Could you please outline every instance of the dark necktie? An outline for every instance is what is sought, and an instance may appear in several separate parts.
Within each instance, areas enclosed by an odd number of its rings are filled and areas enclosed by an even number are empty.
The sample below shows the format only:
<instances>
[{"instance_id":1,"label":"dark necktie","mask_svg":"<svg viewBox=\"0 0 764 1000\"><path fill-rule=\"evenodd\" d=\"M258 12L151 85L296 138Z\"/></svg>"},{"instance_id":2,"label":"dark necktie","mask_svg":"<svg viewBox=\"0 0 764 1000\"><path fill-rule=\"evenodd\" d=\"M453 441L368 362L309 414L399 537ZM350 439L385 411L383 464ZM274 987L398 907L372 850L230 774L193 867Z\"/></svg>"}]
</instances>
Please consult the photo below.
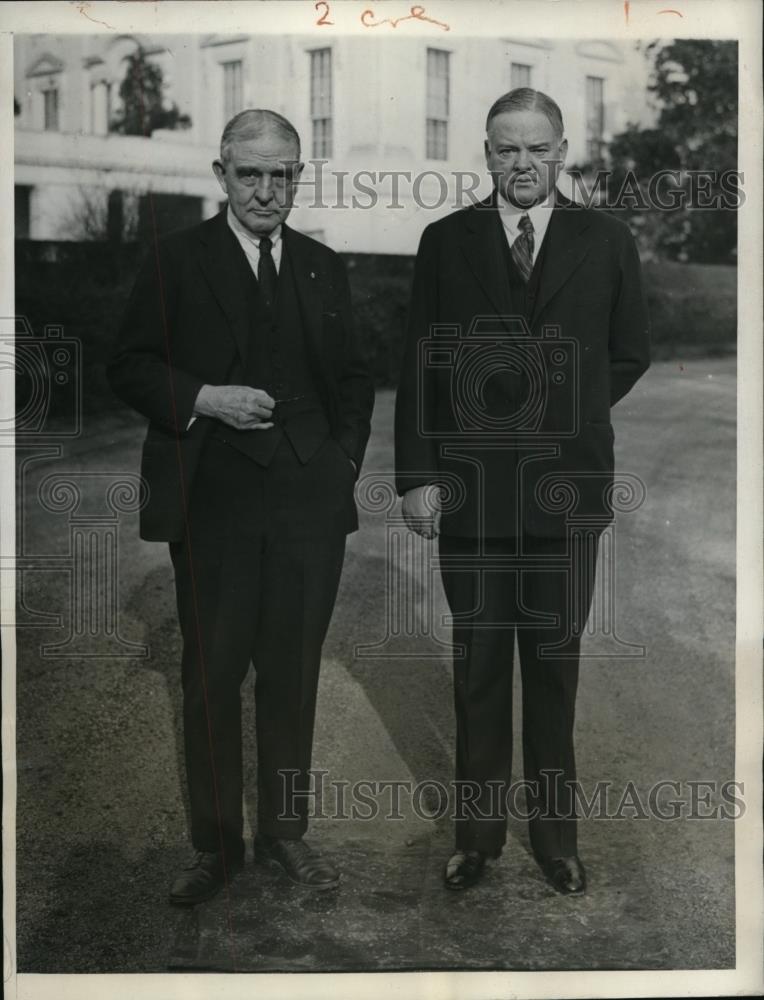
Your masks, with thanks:
<instances>
[{"instance_id":1,"label":"dark necktie","mask_svg":"<svg viewBox=\"0 0 764 1000\"><path fill-rule=\"evenodd\" d=\"M272 253L273 243L269 237L262 237L258 243L259 257L257 277L261 292L268 307L272 308L275 302L277 289L278 275Z\"/></svg>"},{"instance_id":2,"label":"dark necktie","mask_svg":"<svg viewBox=\"0 0 764 1000\"><path fill-rule=\"evenodd\" d=\"M521 275L524 282L528 283L533 267L534 235L533 225L528 214L524 213L520 218L518 225L520 233L512 245L511 250L512 257Z\"/></svg>"}]
</instances>

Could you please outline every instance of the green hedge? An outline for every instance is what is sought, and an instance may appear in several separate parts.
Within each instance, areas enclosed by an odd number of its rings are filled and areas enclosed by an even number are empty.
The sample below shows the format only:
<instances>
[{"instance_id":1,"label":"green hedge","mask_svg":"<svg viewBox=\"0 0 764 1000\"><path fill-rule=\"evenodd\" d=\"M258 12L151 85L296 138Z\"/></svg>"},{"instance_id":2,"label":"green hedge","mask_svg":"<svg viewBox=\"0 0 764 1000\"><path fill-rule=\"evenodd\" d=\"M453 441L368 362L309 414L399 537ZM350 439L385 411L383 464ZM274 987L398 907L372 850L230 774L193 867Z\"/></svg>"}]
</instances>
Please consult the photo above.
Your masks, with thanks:
<instances>
[{"instance_id":1,"label":"green hedge","mask_svg":"<svg viewBox=\"0 0 764 1000\"><path fill-rule=\"evenodd\" d=\"M735 352L737 323L737 267L730 265L649 261L644 266L644 281L650 314L653 355L656 359L692 356L717 356Z\"/></svg>"},{"instance_id":2,"label":"green hedge","mask_svg":"<svg viewBox=\"0 0 764 1000\"><path fill-rule=\"evenodd\" d=\"M121 406L106 385L104 366L143 251L134 245L112 248L105 244L46 244L18 241L16 259L16 313L27 317L36 335L41 336L46 325L62 325L66 336L78 338L82 345L85 412L93 414ZM732 266L649 262L643 267L652 325L653 352L655 359L735 352L736 324L736 269ZM357 329L378 386L396 385L413 267L413 258L371 254L346 254L346 259L352 291Z\"/></svg>"},{"instance_id":3,"label":"green hedge","mask_svg":"<svg viewBox=\"0 0 764 1000\"><path fill-rule=\"evenodd\" d=\"M724 265L689 264L651 261L644 265L644 280L651 322L652 353L655 359L704 355L709 356L733 353L736 348L736 267ZM347 258L354 301L356 322L379 385L396 385L404 333L406 312L413 268L412 258L353 255Z\"/></svg>"}]
</instances>

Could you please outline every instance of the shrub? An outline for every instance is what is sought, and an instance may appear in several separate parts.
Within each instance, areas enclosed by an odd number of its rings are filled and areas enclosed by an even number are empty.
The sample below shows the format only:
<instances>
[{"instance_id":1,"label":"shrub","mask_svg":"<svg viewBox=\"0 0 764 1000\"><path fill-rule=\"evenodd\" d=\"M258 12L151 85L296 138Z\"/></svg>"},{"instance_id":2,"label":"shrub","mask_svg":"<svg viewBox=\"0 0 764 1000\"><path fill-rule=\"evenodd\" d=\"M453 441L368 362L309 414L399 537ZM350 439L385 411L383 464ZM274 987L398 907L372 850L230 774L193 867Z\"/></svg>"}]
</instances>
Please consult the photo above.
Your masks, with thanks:
<instances>
[{"instance_id":1,"label":"shrub","mask_svg":"<svg viewBox=\"0 0 764 1000\"><path fill-rule=\"evenodd\" d=\"M18 241L16 260L16 312L28 318L36 335L41 336L47 323L63 326L65 335L78 338L82 346L85 414L96 414L122 407L107 385L104 367L143 252L138 245L52 243L48 244ZM736 332L736 269L732 266L649 261L644 266L645 285L651 319L654 358L665 358L698 354L715 355L734 352ZM396 386L402 353L413 268L412 257L368 254L345 254L351 286L357 333L378 387Z\"/></svg>"}]
</instances>

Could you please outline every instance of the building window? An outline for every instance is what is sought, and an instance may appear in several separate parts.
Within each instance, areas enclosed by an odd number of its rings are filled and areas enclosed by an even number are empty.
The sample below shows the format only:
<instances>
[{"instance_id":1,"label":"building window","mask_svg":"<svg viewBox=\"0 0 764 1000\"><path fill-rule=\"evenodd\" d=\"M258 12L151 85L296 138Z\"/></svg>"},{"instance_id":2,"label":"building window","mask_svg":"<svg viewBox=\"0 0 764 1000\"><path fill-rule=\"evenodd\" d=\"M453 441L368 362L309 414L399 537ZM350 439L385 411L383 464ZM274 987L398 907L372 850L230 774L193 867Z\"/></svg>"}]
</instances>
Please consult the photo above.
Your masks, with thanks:
<instances>
[{"instance_id":1,"label":"building window","mask_svg":"<svg viewBox=\"0 0 764 1000\"><path fill-rule=\"evenodd\" d=\"M14 192L15 239L28 239L30 236L30 206L32 187L25 185L15 185Z\"/></svg>"},{"instance_id":2,"label":"building window","mask_svg":"<svg viewBox=\"0 0 764 1000\"><path fill-rule=\"evenodd\" d=\"M426 122L426 155L428 159L444 160L448 159L449 78L449 65L450 53L442 50L427 48Z\"/></svg>"},{"instance_id":3,"label":"building window","mask_svg":"<svg viewBox=\"0 0 764 1000\"><path fill-rule=\"evenodd\" d=\"M59 113L58 90L54 88L43 90L44 126L45 131L59 131Z\"/></svg>"},{"instance_id":4,"label":"building window","mask_svg":"<svg viewBox=\"0 0 764 1000\"><path fill-rule=\"evenodd\" d=\"M223 62L221 65L223 81L223 115L226 123L243 109L243 65L241 60Z\"/></svg>"},{"instance_id":5,"label":"building window","mask_svg":"<svg viewBox=\"0 0 764 1000\"><path fill-rule=\"evenodd\" d=\"M124 195L122 191L118 189L114 189L109 192L107 200L106 235L108 241L114 243L119 243L123 241L125 226L125 214Z\"/></svg>"},{"instance_id":6,"label":"building window","mask_svg":"<svg viewBox=\"0 0 764 1000\"><path fill-rule=\"evenodd\" d=\"M598 77L586 76L586 151L587 161L592 164L599 164L603 161L605 121L604 88L605 79Z\"/></svg>"},{"instance_id":7,"label":"building window","mask_svg":"<svg viewBox=\"0 0 764 1000\"><path fill-rule=\"evenodd\" d=\"M511 89L531 87L531 79L532 69L531 65L512 62L510 72L510 81Z\"/></svg>"},{"instance_id":8,"label":"building window","mask_svg":"<svg viewBox=\"0 0 764 1000\"><path fill-rule=\"evenodd\" d=\"M113 117L115 111L113 98L114 88L113 83L108 81L104 83L105 91L106 116L107 124L107 130L112 131Z\"/></svg>"},{"instance_id":9,"label":"building window","mask_svg":"<svg viewBox=\"0 0 764 1000\"><path fill-rule=\"evenodd\" d=\"M332 55L330 47L310 51L310 111L312 126L312 156L317 159L327 159L333 155L332 118Z\"/></svg>"},{"instance_id":10,"label":"building window","mask_svg":"<svg viewBox=\"0 0 764 1000\"><path fill-rule=\"evenodd\" d=\"M189 195L156 192L139 196L136 235L139 242L146 242L154 238L157 234L162 235L176 230L188 228L199 224L203 219L203 203L201 198Z\"/></svg>"}]
</instances>

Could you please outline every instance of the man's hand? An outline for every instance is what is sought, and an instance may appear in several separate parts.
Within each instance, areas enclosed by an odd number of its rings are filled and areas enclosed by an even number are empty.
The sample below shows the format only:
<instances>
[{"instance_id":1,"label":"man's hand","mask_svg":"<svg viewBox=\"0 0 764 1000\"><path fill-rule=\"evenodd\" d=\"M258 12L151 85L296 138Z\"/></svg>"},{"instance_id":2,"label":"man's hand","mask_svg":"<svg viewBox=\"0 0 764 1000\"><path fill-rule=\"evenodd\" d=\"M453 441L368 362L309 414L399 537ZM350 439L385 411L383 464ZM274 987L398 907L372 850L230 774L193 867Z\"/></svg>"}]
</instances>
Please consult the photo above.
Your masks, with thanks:
<instances>
[{"instance_id":1,"label":"man's hand","mask_svg":"<svg viewBox=\"0 0 764 1000\"><path fill-rule=\"evenodd\" d=\"M402 510L405 521L408 527L425 538L433 538L439 534L440 521L441 493L440 487L436 485L428 485L409 490L403 497Z\"/></svg>"},{"instance_id":2,"label":"man's hand","mask_svg":"<svg viewBox=\"0 0 764 1000\"><path fill-rule=\"evenodd\" d=\"M203 385L199 392L194 407L194 414L216 418L238 430L264 430L273 426L271 418L275 402L264 390L243 386L219 386Z\"/></svg>"}]
</instances>

